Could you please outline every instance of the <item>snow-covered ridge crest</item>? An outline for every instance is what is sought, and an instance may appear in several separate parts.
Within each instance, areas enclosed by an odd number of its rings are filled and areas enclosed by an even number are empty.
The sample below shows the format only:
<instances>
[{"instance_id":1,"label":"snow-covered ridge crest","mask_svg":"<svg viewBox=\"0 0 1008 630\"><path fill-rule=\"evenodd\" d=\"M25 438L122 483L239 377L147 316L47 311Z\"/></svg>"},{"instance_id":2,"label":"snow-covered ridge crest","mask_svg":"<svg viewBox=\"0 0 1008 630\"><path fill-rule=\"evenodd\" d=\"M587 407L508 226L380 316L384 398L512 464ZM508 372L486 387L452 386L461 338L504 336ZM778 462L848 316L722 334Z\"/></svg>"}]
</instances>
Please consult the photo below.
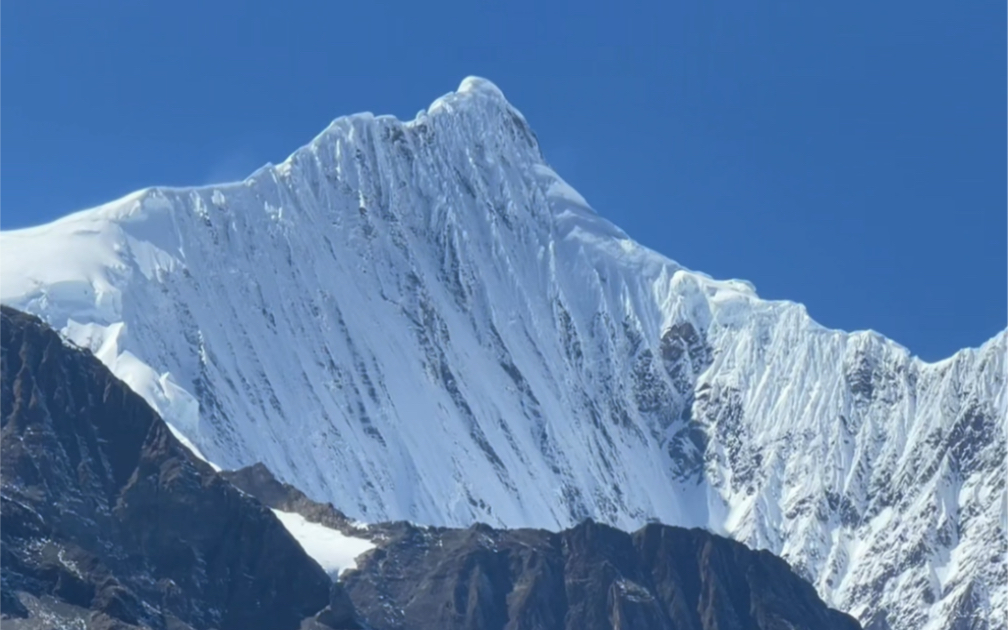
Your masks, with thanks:
<instances>
[{"instance_id":1,"label":"snow-covered ridge crest","mask_svg":"<svg viewBox=\"0 0 1008 630\"><path fill-rule=\"evenodd\" d=\"M488 81L470 79L409 122L363 114L341 118L279 166L260 169L243 182L195 188L153 188L40 227L0 233L0 300L39 315L75 343L90 348L209 460L230 469L262 461L280 478L362 520L404 519L427 524L566 527L588 516L631 530L653 517L671 524L703 526L781 555L812 581L830 604L899 629L938 628L967 613L998 628L1008 610L1005 558L1005 334L939 363L926 364L880 334L833 331L816 324L798 303L762 301L748 282L712 280L640 245L599 215L548 166L526 121Z\"/></svg>"}]
</instances>

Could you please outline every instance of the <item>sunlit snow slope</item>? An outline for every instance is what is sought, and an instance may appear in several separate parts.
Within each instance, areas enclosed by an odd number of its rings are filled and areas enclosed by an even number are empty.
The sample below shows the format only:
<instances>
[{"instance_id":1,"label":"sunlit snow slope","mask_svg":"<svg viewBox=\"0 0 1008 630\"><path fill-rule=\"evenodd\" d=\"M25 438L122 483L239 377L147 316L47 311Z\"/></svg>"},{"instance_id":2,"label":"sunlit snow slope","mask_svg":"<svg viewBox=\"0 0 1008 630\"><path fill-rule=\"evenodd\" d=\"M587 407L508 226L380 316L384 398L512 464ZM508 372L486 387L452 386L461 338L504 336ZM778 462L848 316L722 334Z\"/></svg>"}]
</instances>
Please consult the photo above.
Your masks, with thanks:
<instances>
[{"instance_id":1,"label":"sunlit snow slope","mask_svg":"<svg viewBox=\"0 0 1008 630\"><path fill-rule=\"evenodd\" d=\"M356 558L375 547L374 543L366 539L348 536L339 531L305 519L301 514L272 509L272 511L307 554L313 558L334 579L338 579L345 571L357 568Z\"/></svg>"},{"instance_id":2,"label":"sunlit snow slope","mask_svg":"<svg viewBox=\"0 0 1008 630\"><path fill-rule=\"evenodd\" d=\"M210 461L228 469L263 461L278 477L362 520L406 519L429 524L563 527L589 517L630 529L653 517L677 525L699 525L780 554L815 584L828 603L859 616L868 628L951 628L953 619L974 616L978 627L1004 627L1008 606L1005 526L1006 334L937 364L925 364L891 341L871 332L849 334L820 327L796 303L763 301L745 281L713 281L637 244L600 216L546 164L525 119L486 81L471 78L409 122L363 114L340 119L281 165L263 168L241 183L190 189L153 188L48 225L0 234L2 302L40 315L76 343L90 348Z\"/></svg>"}]
</instances>

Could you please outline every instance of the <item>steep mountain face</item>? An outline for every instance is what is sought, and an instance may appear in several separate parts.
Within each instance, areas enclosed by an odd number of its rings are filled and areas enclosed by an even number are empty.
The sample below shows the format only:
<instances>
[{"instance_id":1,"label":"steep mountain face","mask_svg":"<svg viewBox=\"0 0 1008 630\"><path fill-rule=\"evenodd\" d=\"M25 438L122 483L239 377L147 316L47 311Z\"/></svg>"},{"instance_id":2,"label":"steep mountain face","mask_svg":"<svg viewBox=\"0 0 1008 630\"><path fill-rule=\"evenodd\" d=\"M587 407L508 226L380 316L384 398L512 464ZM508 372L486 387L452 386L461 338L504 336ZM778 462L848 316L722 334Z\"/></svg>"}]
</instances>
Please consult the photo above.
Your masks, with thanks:
<instances>
[{"instance_id":1,"label":"steep mountain face","mask_svg":"<svg viewBox=\"0 0 1008 630\"><path fill-rule=\"evenodd\" d=\"M1008 606L1005 479L1006 433L1005 334L939 363L925 364L878 334L833 332L814 323L798 303L762 301L745 281L715 281L640 246L595 213L545 162L527 122L490 82L471 78L409 122L364 114L340 119L281 165L262 168L242 183L191 189L149 189L43 227L0 233L0 300L38 315L79 345L89 348L160 413L193 450L220 467L237 468L259 461L317 501L331 501L353 519L467 526L474 522L558 530L588 517L631 531L652 518L676 525L703 527L784 557L831 605L856 615L869 629L896 628L1004 627Z\"/></svg>"},{"instance_id":2,"label":"steep mountain face","mask_svg":"<svg viewBox=\"0 0 1008 630\"><path fill-rule=\"evenodd\" d=\"M265 507L235 489L180 445L150 407L92 356L67 346L57 334L34 318L4 307L0 316L2 436L0 443L0 602L5 628L59 628L183 630L217 628L278 630L299 628L302 619L328 606L331 581Z\"/></svg>"},{"instance_id":3,"label":"steep mountain face","mask_svg":"<svg viewBox=\"0 0 1008 630\"><path fill-rule=\"evenodd\" d=\"M34 317L3 307L0 313L0 366L2 370L2 483L0 487L0 602L4 627L45 630L79 628L98 630L219 628L329 630L456 628L460 630L641 629L803 628L857 630L855 620L828 607L781 559L703 531L654 526L631 535L589 522L557 535L541 530L494 530L484 525L465 530L419 528L403 523L359 527L330 506L314 502L290 485L277 481L261 463L226 476L250 493L241 492L178 443L152 409L87 352L67 346L57 334ZM298 513L321 527L372 537L381 547L365 555L361 567L333 584L258 498L275 510Z\"/></svg>"}]
</instances>

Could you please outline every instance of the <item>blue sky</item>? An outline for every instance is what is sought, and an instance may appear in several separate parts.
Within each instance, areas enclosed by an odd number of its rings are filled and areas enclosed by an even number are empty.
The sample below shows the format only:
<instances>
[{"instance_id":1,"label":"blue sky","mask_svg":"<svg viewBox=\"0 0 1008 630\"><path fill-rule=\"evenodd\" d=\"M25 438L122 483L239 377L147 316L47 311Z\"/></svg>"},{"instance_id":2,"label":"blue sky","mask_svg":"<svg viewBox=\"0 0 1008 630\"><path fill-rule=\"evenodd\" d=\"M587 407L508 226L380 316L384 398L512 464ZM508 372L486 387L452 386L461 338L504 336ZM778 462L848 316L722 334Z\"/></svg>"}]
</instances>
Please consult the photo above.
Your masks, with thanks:
<instances>
[{"instance_id":1,"label":"blue sky","mask_svg":"<svg viewBox=\"0 0 1008 630\"><path fill-rule=\"evenodd\" d=\"M940 359L962 346L978 345L1006 326L1006 158L1005 5L1003 1L905 2L586 2L164 2L48 0L4 3L0 47L2 62L1 225L5 229L40 223L148 185L187 185L239 178L265 162L279 162L339 115L366 110L409 118L471 73L493 79L534 126L548 160L595 208L638 240L689 267L717 276L751 279L763 297L803 301L814 318L832 328L879 330L927 359Z\"/></svg>"}]
</instances>

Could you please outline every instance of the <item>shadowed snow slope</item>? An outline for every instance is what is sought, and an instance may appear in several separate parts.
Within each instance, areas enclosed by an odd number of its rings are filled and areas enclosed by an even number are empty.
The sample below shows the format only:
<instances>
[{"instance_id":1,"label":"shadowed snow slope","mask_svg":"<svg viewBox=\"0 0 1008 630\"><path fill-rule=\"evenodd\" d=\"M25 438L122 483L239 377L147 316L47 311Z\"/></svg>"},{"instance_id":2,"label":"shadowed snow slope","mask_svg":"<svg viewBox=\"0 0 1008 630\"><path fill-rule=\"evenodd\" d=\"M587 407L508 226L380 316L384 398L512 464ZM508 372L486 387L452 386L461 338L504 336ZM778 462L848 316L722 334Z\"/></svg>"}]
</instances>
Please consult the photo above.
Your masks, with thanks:
<instances>
[{"instance_id":1,"label":"shadowed snow slope","mask_svg":"<svg viewBox=\"0 0 1008 630\"><path fill-rule=\"evenodd\" d=\"M38 315L96 355L156 409L200 455L227 469L262 461L282 479L362 520L405 519L426 524L567 527L587 517L632 530L652 517L676 525L704 527L785 557L832 605L857 615L868 628L940 628L971 615L983 626L1002 627L1008 609L1005 561L1005 335L931 365L874 332L847 333L821 328L798 303L761 301L746 281L713 281L637 244L600 216L546 164L527 122L490 82L471 78L409 122L363 114L342 118L279 166L267 166L240 183L189 189L153 188L44 226L0 234L2 302Z\"/></svg>"}]
</instances>

